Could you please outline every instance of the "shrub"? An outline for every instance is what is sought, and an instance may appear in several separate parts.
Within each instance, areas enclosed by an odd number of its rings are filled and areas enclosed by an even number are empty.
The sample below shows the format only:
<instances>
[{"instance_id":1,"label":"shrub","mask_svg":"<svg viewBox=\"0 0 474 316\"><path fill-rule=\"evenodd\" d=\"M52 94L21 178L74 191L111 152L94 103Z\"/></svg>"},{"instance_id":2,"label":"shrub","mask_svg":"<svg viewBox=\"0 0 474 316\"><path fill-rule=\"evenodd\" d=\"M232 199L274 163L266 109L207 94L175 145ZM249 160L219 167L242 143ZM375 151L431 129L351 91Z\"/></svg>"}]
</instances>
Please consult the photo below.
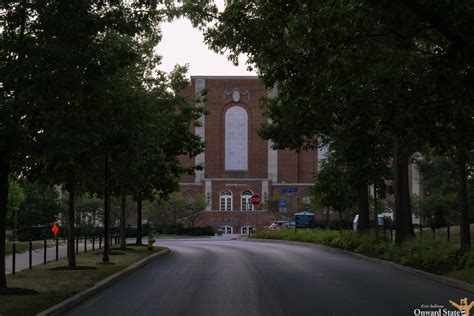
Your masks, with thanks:
<instances>
[{"instance_id":1,"label":"shrub","mask_svg":"<svg viewBox=\"0 0 474 316\"><path fill-rule=\"evenodd\" d=\"M346 231L341 234L337 231L325 230L298 230L296 234L293 230L261 231L253 236L257 238L289 240L307 242L329 246L359 253L366 255L375 257L431 272L436 273L444 273L449 271L474 267L474 253L470 252L463 254L451 244L440 240L420 239L407 242L402 247L398 247L389 240L383 237L377 239L373 236L369 235L360 235L352 231Z\"/></svg>"},{"instance_id":2,"label":"shrub","mask_svg":"<svg viewBox=\"0 0 474 316\"><path fill-rule=\"evenodd\" d=\"M163 226L159 226L156 230L158 233L163 234L179 235L192 236L212 236L214 235L214 231L212 227L211 226L201 227L186 227L185 228L183 224L175 224L177 225Z\"/></svg>"}]
</instances>

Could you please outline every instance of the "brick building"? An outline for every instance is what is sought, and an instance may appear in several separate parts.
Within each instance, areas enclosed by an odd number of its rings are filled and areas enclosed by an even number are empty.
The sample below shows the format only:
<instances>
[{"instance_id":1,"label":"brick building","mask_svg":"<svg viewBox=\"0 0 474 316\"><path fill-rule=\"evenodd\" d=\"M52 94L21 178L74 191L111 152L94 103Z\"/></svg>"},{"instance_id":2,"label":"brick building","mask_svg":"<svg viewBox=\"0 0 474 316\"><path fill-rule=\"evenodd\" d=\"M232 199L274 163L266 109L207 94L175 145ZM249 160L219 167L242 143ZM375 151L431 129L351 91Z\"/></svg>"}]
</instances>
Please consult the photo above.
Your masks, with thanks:
<instances>
[{"instance_id":1,"label":"brick building","mask_svg":"<svg viewBox=\"0 0 474 316\"><path fill-rule=\"evenodd\" d=\"M276 196L286 201L284 208L288 214L295 212L300 204L309 201L309 187L313 181L313 174L317 171L318 155L317 151L303 151L299 153L288 150L274 150L271 143L259 137L257 130L266 119L258 103L259 97L276 95L276 89L267 90L257 77L196 76L191 78L191 84L185 92L186 96L192 97L199 94L205 88L208 92L206 103L195 104L199 106L204 106L211 112L208 116L201 118L202 127L195 127L195 133L206 141L206 151L195 158L181 157L183 165L202 165L203 169L192 175L183 176L180 181L180 191L185 196L191 197L200 194L209 202L206 211L202 213L196 222L198 226L210 225L226 234L246 234L250 227L258 230L268 226L276 218L274 213L265 209L265 202ZM262 199L263 204L255 207L250 204L250 197L257 193ZM298 190L290 196L280 193L283 188L294 188Z\"/></svg>"}]
</instances>

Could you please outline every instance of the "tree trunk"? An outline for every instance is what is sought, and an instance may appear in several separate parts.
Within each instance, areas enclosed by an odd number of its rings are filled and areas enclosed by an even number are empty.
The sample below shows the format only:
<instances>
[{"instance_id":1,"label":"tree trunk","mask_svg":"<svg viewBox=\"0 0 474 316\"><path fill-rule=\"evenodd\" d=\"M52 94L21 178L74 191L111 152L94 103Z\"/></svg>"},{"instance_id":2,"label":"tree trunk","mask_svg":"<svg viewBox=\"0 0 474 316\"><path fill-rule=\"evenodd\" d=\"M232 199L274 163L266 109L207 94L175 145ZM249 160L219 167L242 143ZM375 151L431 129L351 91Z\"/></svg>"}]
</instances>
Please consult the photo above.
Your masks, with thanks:
<instances>
[{"instance_id":1,"label":"tree trunk","mask_svg":"<svg viewBox=\"0 0 474 316\"><path fill-rule=\"evenodd\" d=\"M109 256L110 248L109 224L110 208L110 199L109 184L110 174L109 157L107 152L105 156L104 167L104 180L105 178L104 187L104 246L103 257L102 262L109 262L110 260Z\"/></svg>"},{"instance_id":2,"label":"tree trunk","mask_svg":"<svg viewBox=\"0 0 474 316\"><path fill-rule=\"evenodd\" d=\"M121 196L121 206L120 227L120 233L121 237L120 246L121 249L126 249L126 235L125 237L126 229L126 192L125 185L122 189Z\"/></svg>"},{"instance_id":3,"label":"tree trunk","mask_svg":"<svg viewBox=\"0 0 474 316\"><path fill-rule=\"evenodd\" d=\"M342 235L342 210L337 211L339 212L339 226L340 232Z\"/></svg>"},{"instance_id":4,"label":"tree trunk","mask_svg":"<svg viewBox=\"0 0 474 316\"><path fill-rule=\"evenodd\" d=\"M326 208L326 221L327 221L326 225L326 229L329 230L330 228L330 208Z\"/></svg>"},{"instance_id":5,"label":"tree trunk","mask_svg":"<svg viewBox=\"0 0 474 316\"><path fill-rule=\"evenodd\" d=\"M6 277L5 255L6 253L5 245L6 231L7 208L8 198L9 184L8 182L10 170L9 155L3 152L0 155L0 290L7 288Z\"/></svg>"},{"instance_id":6,"label":"tree trunk","mask_svg":"<svg viewBox=\"0 0 474 316\"><path fill-rule=\"evenodd\" d=\"M373 185L373 194L374 202L373 209L374 213L373 217L374 221L374 226L375 236L378 240L379 234L378 218L377 201L377 190L375 182Z\"/></svg>"},{"instance_id":7,"label":"tree trunk","mask_svg":"<svg viewBox=\"0 0 474 316\"><path fill-rule=\"evenodd\" d=\"M467 184L467 153L465 149L458 147L456 157L456 161L458 177L458 200L460 215L460 241L461 251L466 252L470 250L471 246L470 226L469 219L469 206Z\"/></svg>"},{"instance_id":8,"label":"tree trunk","mask_svg":"<svg viewBox=\"0 0 474 316\"><path fill-rule=\"evenodd\" d=\"M409 179L408 175L409 165L409 154L401 148L400 140L395 140L394 151L394 185L395 207L395 225L396 233L395 244L400 245L409 239L414 238L414 234L412 220L412 216L410 204L409 185Z\"/></svg>"},{"instance_id":9,"label":"tree trunk","mask_svg":"<svg viewBox=\"0 0 474 316\"><path fill-rule=\"evenodd\" d=\"M362 181L359 186L358 191L358 200L359 218L358 229L357 227L358 232L363 233L369 232L368 231L370 227L369 222L369 203L368 198L369 200L368 191L368 186L366 181Z\"/></svg>"},{"instance_id":10,"label":"tree trunk","mask_svg":"<svg viewBox=\"0 0 474 316\"><path fill-rule=\"evenodd\" d=\"M137 233L136 244L142 244L142 201L140 198L137 202Z\"/></svg>"},{"instance_id":11,"label":"tree trunk","mask_svg":"<svg viewBox=\"0 0 474 316\"><path fill-rule=\"evenodd\" d=\"M76 263L75 240L75 222L76 218L75 213L75 203L76 185L75 180L71 180L71 182L66 185L69 194L68 203L68 223L67 246L68 268L72 268L76 267Z\"/></svg>"}]
</instances>

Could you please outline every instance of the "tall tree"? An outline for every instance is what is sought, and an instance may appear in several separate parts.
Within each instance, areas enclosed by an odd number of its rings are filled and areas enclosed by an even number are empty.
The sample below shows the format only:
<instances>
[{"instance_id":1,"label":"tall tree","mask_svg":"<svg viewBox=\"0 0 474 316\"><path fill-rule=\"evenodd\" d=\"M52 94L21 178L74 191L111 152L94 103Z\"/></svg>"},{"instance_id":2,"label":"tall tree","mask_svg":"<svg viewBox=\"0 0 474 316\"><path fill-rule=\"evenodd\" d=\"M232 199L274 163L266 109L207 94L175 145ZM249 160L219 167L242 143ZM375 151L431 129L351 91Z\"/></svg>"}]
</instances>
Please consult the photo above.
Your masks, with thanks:
<instances>
[{"instance_id":1,"label":"tall tree","mask_svg":"<svg viewBox=\"0 0 474 316\"><path fill-rule=\"evenodd\" d=\"M181 11L190 15L193 22L205 28L205 37L210 46L220 53L229 52L229 58L236 63L239 54L246 53L268 87L278 85L279 97L266 105L272 122L269 127L278 137L268 133L269 138L276 138L278 144L299 145L312 142L317 135L326 134L334 140L350 140L347 135L356 135L356 140L364 144L364 135L379 134L392 144L396 222L396 242L400 244L413 236L408 179L408 167L411 156L421 145L434 140L432 132L437 126L440 113L445 113L449 101L435 93L440 90L432 74L445 68L438 61L446 61L449 42L461 38L462 49L451 51L459 53L461 67L453 67L464 73L471 73L469 48L468 23L456 21L456 17L465 19L473 4L463 0L460 8L452 9L458 4L441 2L432 8L418 1L413 7L405 1L391 2L372 1L364 3L353 1L289 1L277 2L240 0L230 2L221 14L207 2L197 7L186 0ZM359 117L369 119L360 125L334 122L339 116L349 118L349 122L356 123ZM346 132L346 137L338 138L333 129L340 127ZM461 36L454 39L449 31L458 30ZM436 17L444 11L454 16ZM362 146L357 155L361 155L367 146ZM447 20L452 24L445 28Z\"/></svg>"},{"instance_id":2,"label":"tall tree","mask_svg":"<svg viewBox=\"0 0 474 316\"><path fill-rule=\"evenodd\" d=\"M8 0L0 2L0 71L1 75L0 82L0 293L6 289L5 264L5 237L10 173L16 171L24 161L24 154L28 140L24 127L24 121L29 109L29 103L20 96L26 89L25 83L29 81L30 71L27 66L29 62L30 55L34 49L35 40L32 29L35 13L32 2L24 0Z\"/></svg>"},{"instance_id":3,"label":"tall tree","mask_svg":"<svg viewBox=\"0 0 474 316\"><path fill-rule=\"evenodd\" d=\"M349 168L336 160L334 154L330 154L322 163L318 173L315 177L315 183L311 191L316 202L321 206L331 208L339 214L339 223L340 229L342 232L342 221L343 213L351 209L356 205L358 197L358 188L352 185L351 174Z\"/></svg>"}]
</instances>

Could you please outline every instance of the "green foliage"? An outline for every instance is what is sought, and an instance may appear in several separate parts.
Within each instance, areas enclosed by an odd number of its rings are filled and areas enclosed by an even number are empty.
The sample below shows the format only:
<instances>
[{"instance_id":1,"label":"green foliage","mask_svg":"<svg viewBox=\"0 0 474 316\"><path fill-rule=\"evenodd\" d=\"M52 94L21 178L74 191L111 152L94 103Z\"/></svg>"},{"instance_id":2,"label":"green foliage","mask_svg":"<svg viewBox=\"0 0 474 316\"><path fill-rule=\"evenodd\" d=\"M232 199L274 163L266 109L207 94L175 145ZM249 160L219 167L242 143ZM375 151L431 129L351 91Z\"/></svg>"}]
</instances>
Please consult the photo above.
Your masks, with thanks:
<instances>
[{"instance_id":1,"label":"green foliage","mask_svg":"<svg viewBox=\"0 0 474 316\"><path fill-rule=\"evenodd\" d=\"M17 227L20 234L28 231L37 226L48 226L56 220L57 216L61 209L61 203L58 192L54 187L36 182L31 182L24 180L14 180L12 177L10 181L9 200L9 213L7 218L9 227L13 228L15 216L15 208L17 217Z\"/></svg>"},{"instance_id":2,"label":"green foliage","mask_svg":"<svg viewBox=\"0 0 474 316\"><path fill-rule=\"evenodd\" d=\"M432 193L421 200L420 204L424 215L428 217L428 222L429 226L434 228L445 227L447 224L452 225L456 223L456 218L453 216L458 205L456 195L456 193L443 194L437 193Z\"/></svg>"},{"instance_id":3,"label":"green foliage","mask_svg":"<svg viewBox=\"0 0 474 316\"><path fill-rule=\"evenodd\" d=\"M19 183L14 177L10 177L9 180L8 204L7 207L7 219L11 220L14 216L15 212L18 212L25 198L23 190Z\"/></svg>"},{"instance_id":4,"label":"green foliage","mask_svg":"<svg viewBox=\"0 0 474 316\"><path fill-rule=\"evenodd\" d=\"M186 197L177 191L169 195L169 197L160 199L151 205L149 212L149 216L151 216L153 223L159 226L165 226L176 225L179 220L192 227L197 218L206 207L207 203L204 198L200 195L193 197Z\"/></svg>"},{"instance_id":5,"label":"green foliage","mask_svg":"<svg viewBox=\"0 0 474 316\"><path fill-rule=\"evenodd\" d=\"M175 225L165 225L157 227L156 232L160 234L172 235L185 236L214 236L215 232L211 226L201 227L185 227L181 224L177 224Z\"/></svg>"},{"instance_id":6,"label":"green foliage","mask_svg":"<svg viewBox=\"0 0 474 316\"><path fill-rule=\"evenodd\" d=\"M20 206L18 213L18 229L28 229L35 226L50 226L56 219L61 208L61 204L59 200L59 195L57 191L54 187L36 182L21 181L21 185L25 196L24 200Z\"/></svg>"},{"instance_id":7,"label":"green foliage","mask_svg":"<svg viewBox=\"0 0 474 316\"><path fill-rule=\"evenodd\" d=\"M337 231L325 230L307 230L299 229L295 234L294 230L286 229L276 230L272 231L266 230L260 231L253 235L255 238L274 239L296 241L300 241L309 242L317 244L330 245L330 242L339 236L341 234Z\"/></svg>"},{"instance_id":8,"label":"green foliage","mask_svg":"<svg viewBox=\"0 0 474 316\"><path fill-rule=\"evenodd\" d=\"M429 153L424 157L416 161L419 169L424 191L424 197L420 201L420 209L423 217L427 218L430 227L437 228L457 223L457 210L459 206L457 198L458 186L456 172L456 166L454 162L450 157L442 156L437 156Z\"/></svg>"},{"instance_id":9,"label":"green foliage","mask_svg":"<svg viewBox=\"0 0 474 316\"><path fill-rule=\"evenodd\" d=\"M434 193L438 192L444 194L452 193L457 191L456 170L456 166L452 158L444 156L438 156L428 153L421 158L417 159L416 163L420 173L422 183L426 194Z\"/></svg>"},{"instance_id":10,"label":"green foliage","mask_svg":"<svg viewBox=\"0 0 474 316\"><path fill-rule=\"evenodd\" d=\"M276 231L264 231L258 232L253 236L256 238L286 240L308 242L342 249L390 261L435 273L442 273L462 269L467 269L474 266L474 253L470 252L463 254L451 244L438 240L421 239L408 242L399 247L386 238L381 238L377 239L369 235L361 235L350 231L346 231L341 234L337 231L317 230L298 230L296 234L293 230L278 230Z\"/></svg>"},{"instance_id":11,"label":"green foliage","mask_svg":"<svg viewBox=\"0 0 474 316\"><path fill-rule=\"evenodd\" d=\"M350 178L350 173L347 166L337 161L333 155L329 154L326 159L322 161L319 171L315 176L315 183L311 190L311 192L317 204L322 207L330 207L337 211L343 212L349 210L354 207L357 202L357 192Z\"/></svg>"},{"instance_id":12,"label":"green foliage","mask_svg":"<svg viewBox=\"0 0 474 316\"><path fill-rule=\"evenodd\" d=\"M361 187L373 182L381 187L390 176L387 172L387 161L394 158L397 225L397 242L401 243L412 236L410 200L408 193L408 162L413 153L427 147L434 147L457 157L458 170L466 170L467 156L474 146L472 135L474 132L472 74L474 40L469 30L474 21L472 1L429 3L425 1L377 1L363 2L350 0L340 1L257 1L238 0L229 2L221 13L207 3L188 0L182 6L193 21L198 20L205 29L205 40L216 52L227 53L230 60L237 62L240 54L247 54L250 66L255 67L268 88L278 87L278 97L262 102L271 121L261 131L262 136L273 140L278 148L314 147L322 143L330 146L341 155ZM360 212L366 215L365 197L361 195ZM464 220L467 208L465 202L461 207ZM460 182L465 183L465 176L459 171ZM460 199L465 200L465 192L460 192Z\"/></svg>"}]
</instances>

